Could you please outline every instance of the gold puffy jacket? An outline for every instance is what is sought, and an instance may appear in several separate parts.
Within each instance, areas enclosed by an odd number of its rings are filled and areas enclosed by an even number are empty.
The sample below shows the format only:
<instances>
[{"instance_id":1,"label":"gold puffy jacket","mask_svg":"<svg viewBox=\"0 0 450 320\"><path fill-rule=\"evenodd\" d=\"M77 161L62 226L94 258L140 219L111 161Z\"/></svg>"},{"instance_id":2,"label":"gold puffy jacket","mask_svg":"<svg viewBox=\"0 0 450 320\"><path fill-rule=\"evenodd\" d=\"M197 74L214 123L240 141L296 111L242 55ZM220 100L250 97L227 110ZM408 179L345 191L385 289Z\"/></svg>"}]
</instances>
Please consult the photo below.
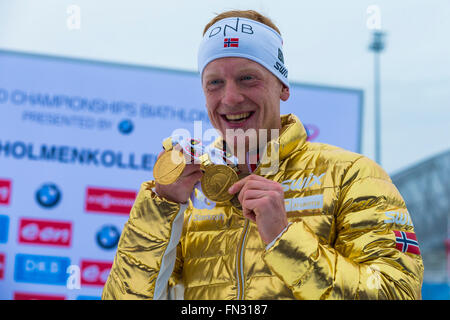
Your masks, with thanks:
<instances>
[{"instance_id":1,"label":"gold puffy jacket","mask_svg":"<svg viewBox=\"0 0 450 320\"><path fill-rule=\"evenodd\" d=\"M408 246L397 236L401 230L403 235L414 236L414 228L403 199L383 169L364 156L325 144L307 142L305 129L297 118L292 114L282 116L282 130L277 140L270 143L279 143L279 170L264 177L281 183L285 191L286 211L290 224L269 249L261 240L255 224L242 216L240 211L229 205L209 203L198 189L187 204L172 203L161 198L152 191L154 181L143 183L122 233L112 268L102 294L103 299L260 299L420 299L423 274L423 266L418 247ZM261 164L254 173L261 174Z\"/></svg>"}]
</instances>

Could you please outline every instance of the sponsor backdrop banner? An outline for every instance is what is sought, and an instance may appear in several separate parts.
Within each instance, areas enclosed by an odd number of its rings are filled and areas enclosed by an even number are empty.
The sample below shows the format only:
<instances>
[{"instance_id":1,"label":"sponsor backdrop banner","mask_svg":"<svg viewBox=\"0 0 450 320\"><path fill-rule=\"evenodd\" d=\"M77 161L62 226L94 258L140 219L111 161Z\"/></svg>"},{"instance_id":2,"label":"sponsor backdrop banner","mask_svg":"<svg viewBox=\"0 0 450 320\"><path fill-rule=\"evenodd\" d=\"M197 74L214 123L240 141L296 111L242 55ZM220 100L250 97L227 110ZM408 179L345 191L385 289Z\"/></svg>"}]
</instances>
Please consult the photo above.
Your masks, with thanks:
<instances>
[{"instance_id":1,"label":"sponsor backdrop banner","mask_svg":"<svg viewBox=\"0 0 450 320\"><path fill-rule=\"evenodd\" d=\"M99 299L113 261L119 237L141 183L152 178L152 169L164 138L170 136L177 129L187 129L192 136L203 138L202 133L211 128L207 114L199 77L196 73L37 55L6 51L0 51L0 299ZM362 91L313 85L293 84L289 101L282 104L282 113L294 113L303 121L309 134L309 140L333 144L356 152L360 151Z\"/></svg>"}]
</instances>

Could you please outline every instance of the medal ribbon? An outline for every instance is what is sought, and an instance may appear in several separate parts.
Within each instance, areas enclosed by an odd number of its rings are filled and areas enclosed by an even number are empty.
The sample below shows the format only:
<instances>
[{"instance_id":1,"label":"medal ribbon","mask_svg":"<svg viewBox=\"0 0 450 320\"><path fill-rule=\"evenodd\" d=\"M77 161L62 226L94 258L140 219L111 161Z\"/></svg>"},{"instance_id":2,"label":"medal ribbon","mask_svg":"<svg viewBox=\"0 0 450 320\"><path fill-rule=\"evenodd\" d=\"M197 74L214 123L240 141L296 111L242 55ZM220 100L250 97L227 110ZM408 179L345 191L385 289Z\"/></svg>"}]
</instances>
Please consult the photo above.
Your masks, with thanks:
<instances>
[{"instance_id":1,"label":"medal ribbon","mask_svg":"<svg viewBox=\"0 0 450 320\"><path fill-rule=\"evenodd\" d=\"M238 163L238 159L233 155L229 151L227 153L225 143L222 150L212 146L205 147L199 139L182 139L173 135L171 138L173 148L178 143L182 149L183 153L191 157L195 162L200 163L202 162L200 156L206 153L208 154L210 159L213 164L229 165L230 163L237 168Z\"/></svg>"}]
</instances>

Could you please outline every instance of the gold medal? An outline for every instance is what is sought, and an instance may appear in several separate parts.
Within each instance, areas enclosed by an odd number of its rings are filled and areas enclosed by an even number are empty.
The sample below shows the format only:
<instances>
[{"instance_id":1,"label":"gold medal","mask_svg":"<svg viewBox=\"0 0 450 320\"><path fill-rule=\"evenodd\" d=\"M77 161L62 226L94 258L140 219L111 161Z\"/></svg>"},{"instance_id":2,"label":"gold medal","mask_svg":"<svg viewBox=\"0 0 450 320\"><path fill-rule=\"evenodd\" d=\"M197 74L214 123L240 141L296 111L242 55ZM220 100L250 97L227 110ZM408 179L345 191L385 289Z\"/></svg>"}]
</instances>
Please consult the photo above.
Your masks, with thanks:
<instances>
[{"instance_id":1,"label":"gold medal","mask_svg":"<svg viewBox=\"0 0 450 320\"><path fill-rule=\"evenodd\" d=\"M163 141L163 146L165 150L163 154L157 160L153 169L153 175L156 183L164 185L172 184L177 180L184 170L186 165L186 161L183 152L175 149L172 147L170 138Z\"/></svg>"},{"instance_id":2,"label":"gold medal","mask_svg":"<svg viewBox=\"0 0 450 320\"><path fill-rule=\"evenodd\" d=\"M225 202L231 200L234 196L227 191L234 183L238 181L238 176L236 172L230 167L226 165L207 165L204 169L204 173L201 179L201 183L202 191L207 198L215 202Z\"/></svg>"}]
</instances>

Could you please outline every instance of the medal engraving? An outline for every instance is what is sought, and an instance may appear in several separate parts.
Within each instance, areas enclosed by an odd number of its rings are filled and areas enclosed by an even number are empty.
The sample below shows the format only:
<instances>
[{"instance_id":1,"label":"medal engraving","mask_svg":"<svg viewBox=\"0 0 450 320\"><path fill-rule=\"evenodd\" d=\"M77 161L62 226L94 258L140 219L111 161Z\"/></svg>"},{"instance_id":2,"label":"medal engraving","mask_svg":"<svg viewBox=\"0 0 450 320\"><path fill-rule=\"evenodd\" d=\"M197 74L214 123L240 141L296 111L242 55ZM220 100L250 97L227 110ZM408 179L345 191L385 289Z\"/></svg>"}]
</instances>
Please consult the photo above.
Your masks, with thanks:
<instances>
[{"instance_id":1,"label":"medal engraving","mask_svg":"<svg viewBox=\"0 0 450 320\"><path fill-rule=\"evenodd\" d=\"M182 173L186 165L184 154L178 150L173 149L164 152L156 162L153 171L153 175L156 182L163 185L173 184L179 177Z\"/></svg>"},{"instance_id":2,"label":"medal engraving","mask_svg":"<svg viewBox=\"0 0 450 320\"><path fill-rule=\"evenodd\" d=\"M231 200L234 196L232 194L228 193L228 189L236 182L238 181L238 176L236 172L230 167L225 165L209 165L204 168L205 171L203 175L201 180L201 184L202 190L206 197L211 200L215 202L223 202Z\"/></svg>"}]
</instances>

